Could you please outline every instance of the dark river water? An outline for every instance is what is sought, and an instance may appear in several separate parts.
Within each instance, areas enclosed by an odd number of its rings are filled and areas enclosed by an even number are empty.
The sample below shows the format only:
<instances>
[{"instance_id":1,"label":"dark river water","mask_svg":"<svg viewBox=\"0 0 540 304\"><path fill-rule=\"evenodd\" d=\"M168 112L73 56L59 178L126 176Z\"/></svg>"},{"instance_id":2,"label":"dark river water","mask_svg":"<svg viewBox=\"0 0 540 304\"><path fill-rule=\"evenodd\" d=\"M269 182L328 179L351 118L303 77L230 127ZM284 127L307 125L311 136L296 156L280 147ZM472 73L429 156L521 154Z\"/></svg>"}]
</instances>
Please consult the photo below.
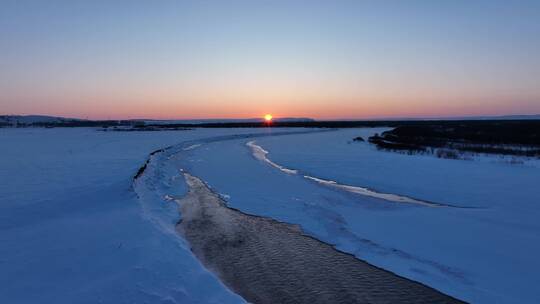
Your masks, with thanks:
<instances>
[{"instance_id":1,"label":"dark river water","mask_svg":"<svg viewBox=\"0 0 540 304\"><path fill-rule=\"evenodd\" d=\"M267 218L248 215L226 206L224 202L199 179L186 173L185 177L190 189L188 194L178 201L181 209L182 219L177 226L177 231L188 240L194 253L208 269L212 271L232 290L251 303L463 303L422 284L404 278L369 264L302 233L298 226L278 222Z\"/></svg>"}]
</instances>

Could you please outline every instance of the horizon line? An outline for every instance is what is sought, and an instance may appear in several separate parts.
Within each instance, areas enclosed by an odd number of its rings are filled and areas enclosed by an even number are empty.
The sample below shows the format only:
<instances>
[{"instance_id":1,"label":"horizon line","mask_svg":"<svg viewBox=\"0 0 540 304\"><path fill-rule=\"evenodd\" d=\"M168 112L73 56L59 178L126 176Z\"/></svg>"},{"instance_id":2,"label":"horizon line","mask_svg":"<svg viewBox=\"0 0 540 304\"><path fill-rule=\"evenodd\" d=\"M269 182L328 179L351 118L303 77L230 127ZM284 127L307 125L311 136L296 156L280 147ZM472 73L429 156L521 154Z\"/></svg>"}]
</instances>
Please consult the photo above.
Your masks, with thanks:
<instances>
[{"instance_id":1,"label":"horizon line","mask_svg":"<svg viewBox=\"0 0 540 304\"><path fill-rule=\"evenodd\" d=\"M326 118L315 118L307 116L274 116L273 120L290 119L307 119L317 121L345 121L394 120L434 120L457 119L463 119L498 118L520 116L529 117L540 116L540 113L535 113L533 114L470 114L446 116L384 116L366 117ZM92 118L76 116L67 116L44 114L0 114L0 116L9 116L7 117L19 116L23 117L34 116L58 118L69 119L95 121L191 121L206 120L210 121L225 120L229 121L240 120L264 120L264 116L256 117L248 117L244 118L234 117L235 118L219 117L191 118L106 118Z\"/></svg>"}]
</instances>

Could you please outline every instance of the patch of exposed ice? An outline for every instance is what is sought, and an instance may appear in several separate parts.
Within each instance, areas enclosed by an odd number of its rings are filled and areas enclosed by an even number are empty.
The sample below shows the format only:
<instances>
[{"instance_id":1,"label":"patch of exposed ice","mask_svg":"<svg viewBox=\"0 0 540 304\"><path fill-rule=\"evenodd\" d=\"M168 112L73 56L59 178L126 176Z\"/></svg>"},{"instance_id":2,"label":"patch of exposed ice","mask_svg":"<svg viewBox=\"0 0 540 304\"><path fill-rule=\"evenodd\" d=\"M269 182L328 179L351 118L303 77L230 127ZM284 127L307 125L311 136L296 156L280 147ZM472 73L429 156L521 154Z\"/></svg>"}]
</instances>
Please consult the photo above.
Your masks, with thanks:
<instances>
[{"instance_id":1,"label":"patch of exposed ice","mask_svg":"<svg viewBox=\"0 0 540 304\"><path fill-rule=\"evenodd\" d=\"M413 204L431 207L451 207L451 205L430 202L390 193L382 193L363 187L340 184L335 181L329 180L307 175L303 175L304 178L314 181L322 185L331 187L351 193L363 195L381 199L392 202ZM253 156L257 159L262 161L288 174L298 174L298 170L290 169L280 165L274 162L267 157L269 152L254 142L256 141L250 141L245 144L251 148Z\"/></svg>"},{"instance_id":2,"label":"patch of exposed ice","mask_svg":"<svg viewBox=\"0 0 540 304\"><path fill-rule=\"evenodd\" d=\"M431 202L424 201L408 197L394 194L386 193L379 193L364 187L353 186L340 184L334 181L319 178L306 175L304 175L304 178L311 180L323 185L343 190L352 193L373 197L381 199L388 201L399 203L405 203L421 205L431 207L444 207L449 205L440 204Z\"/></svg>"},{"instance_id":3,"label":"patch of exposed ice","mask_svg":"<svg viewBox=\"0 0 540 304\"><path fill-rule=\"evenodd\" d=\"M273 162L269 159L268 160L267 155L269 152L265 150L261 147L259 145L255 144L255 141L249 141L246 145L252 149L253 156L258 159L269 164L274 167L288 174L297 174L297 170L287 168L277 164Z\"/></svg>"},{"instance_id":4,"label":"patch of exposed ice","mask_svg":"<svg viewBox=\"0 0 540 304\"><path fill-rule=\"evenodd\" d=\"M201 144L194 144L192 145L191 145L182 149L185 151L187 151L195 149L201 146Z\"/></svg>"}]
</instances>

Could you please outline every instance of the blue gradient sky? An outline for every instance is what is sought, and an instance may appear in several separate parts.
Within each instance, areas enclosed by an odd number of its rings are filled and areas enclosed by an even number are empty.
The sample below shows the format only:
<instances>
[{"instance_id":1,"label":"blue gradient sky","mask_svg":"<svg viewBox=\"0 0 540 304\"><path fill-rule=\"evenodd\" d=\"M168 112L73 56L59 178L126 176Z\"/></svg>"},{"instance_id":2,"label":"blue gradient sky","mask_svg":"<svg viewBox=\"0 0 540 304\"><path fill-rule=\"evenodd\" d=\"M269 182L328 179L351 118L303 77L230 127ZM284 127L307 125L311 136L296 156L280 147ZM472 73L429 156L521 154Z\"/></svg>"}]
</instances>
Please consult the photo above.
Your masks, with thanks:
<instances>
[{"instance_id":1,"label":"blue gradient sky","mask_svg":"<svg viewBox=\"0 0 540 304\"><path fill-rule=\"evenodd\" d=\"M0 10L0 114L44 114L94 118L206 118L255 117L268 112L278 116L308 116L316 118L366 118L379 117L526 114L540 113L540 1L185 1L4 1Z\"/></svg>"}]
</instances>

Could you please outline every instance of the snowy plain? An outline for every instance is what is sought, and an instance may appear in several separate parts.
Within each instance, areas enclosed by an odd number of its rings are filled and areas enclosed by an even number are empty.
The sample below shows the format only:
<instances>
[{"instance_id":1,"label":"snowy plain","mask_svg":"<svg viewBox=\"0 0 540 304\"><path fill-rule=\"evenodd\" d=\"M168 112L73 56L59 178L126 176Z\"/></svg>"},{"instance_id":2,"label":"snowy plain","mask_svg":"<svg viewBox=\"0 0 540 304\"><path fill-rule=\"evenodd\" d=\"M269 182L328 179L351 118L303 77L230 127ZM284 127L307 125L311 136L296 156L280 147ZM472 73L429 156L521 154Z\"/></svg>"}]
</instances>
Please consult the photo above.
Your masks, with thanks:
<instances>
[{"instance_id":1,"label":"snowy plain","mask_svg":"<svg viewBox=\"0 0 540 304\"><path fill-rule=\"evenodd\" d=\"M166 233L147 218L132 187L132 178L152 151L187 140L221 134L240 133L246 130L202 130L167 132L103 132L88 128L68 129L0 129L0 303L243 303L242 299L229 291L193 257L187 244L174 234ZM157 204L156 209L160 210L163 220L174 226L179 217L176 204ZM179 192L186 191L179 183Z\"/></svg>"},{"instance_id":2,"label":"snowy plain","mask_svg":"<svg viewBox=\"0 0 540 304\"><path fill-rule=\"evenodd\" d=\"M235 303L244 301L225 287L193 257L186 242L173 231L180 217L176 206L168 201L186 194L186 186L178 170L183 169L204 180L232 206L246 212L300 225L306 233L378 266L426 284L458 298L476 303L539 303L540 299L536 286L540 252L539 195L536 186L540 178L540 170L535 164L513 165L496 161L459 161L378 151L367 143L351 143L352 138L360 135L365 138L380 129L351 129L284 136L279 133L311 130L245 129L205 129L165 132L102 132L91 129L0 129L0 242L0 287L0 302L19 303L49 302L62 303ZM303 174L352 185L458 207L434 207L397 203L332 188L304 178ZM279 166L293 171L284 171L257 158L247 142L253 142L269 152L266 156ZM152 155L144 175L134 183L132 178L151 152L172 145L170 149Z\"/></svg>"},{"instance_id":3,"label":"snowy plain","mask_svg":"<svg viewBox=\"0 0 540 304\"><path fill-rule=\"evenodd\" d=\"M355 244L334 239L338 247L368 261L402 275L422 282L465 300L475 303L540 303L540 293L535 287L538 278L540 249L540 192L538 188L540 180L540 170L537 160L529 160L522 164L511 164L502 158L480 156L473 160L452 160L423 155L410 155L381 151L368 143L352 142L353 137L361 136L366 139L375 133L380 133L386 129L343 129L337 132L278 138L264 138L256 141L269 152L268 157L275 163L303 174L314 176L348 185L359 186L383 192L404 195L432 202L464 207L460 208L443 207L435 208L428 207L379 210L360 205L354 210L339 212L346 224L346 229L358 236L372 241L385 248L392 248L407 254L394 262L386 255L368 251L355 250ZM447 269L449 275L440 277L427 267L415 265L414 260L432 261Z\"/></svg>"}]
</instances>

